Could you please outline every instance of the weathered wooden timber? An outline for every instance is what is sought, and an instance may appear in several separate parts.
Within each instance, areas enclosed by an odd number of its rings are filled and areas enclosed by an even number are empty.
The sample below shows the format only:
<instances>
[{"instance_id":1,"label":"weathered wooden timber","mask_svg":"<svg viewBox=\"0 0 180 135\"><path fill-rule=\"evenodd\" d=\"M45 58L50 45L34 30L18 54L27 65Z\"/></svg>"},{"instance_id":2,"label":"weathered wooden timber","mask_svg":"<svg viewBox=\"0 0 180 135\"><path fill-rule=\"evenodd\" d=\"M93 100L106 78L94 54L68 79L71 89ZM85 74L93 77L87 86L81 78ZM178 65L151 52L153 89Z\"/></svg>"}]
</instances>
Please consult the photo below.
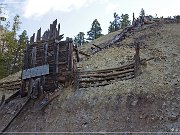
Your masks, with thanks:
<instances>
[{"instance_id":1,"label":"weathered wooden timber","mask_svg":"<svg viewBox=\"0 0 180 135\"><path fill-rule=\"evenodd\" d=\"M127 36L129 34L133 32L135 30L133 28L136 26L128 26L126 27L117 35L111 40L110 40L105 43L104 43L97 45L93 44L91 45L95 46L95 48L91 47L91 53L94 54L99 52L105 49L109 48L113 46L118 42L120 42L124 40Z\"/></svg>"},{"instance_id":2,"label":"weathered wooden timber","mask_svg":"<svg viewBox=\"0 0 180 135\"><path fill-rule=\"evenodd\" d=\"M44 32L44 33L41 39L41 27L37 32L36 41L34 41L35 37L35 33L30 39L30 44L28 44L26 48L25 53L22 77L22 82L21 93L23 97L24 93L28 91L28 96L32 95L36 93L36 96L32 96L34 97L38 97L42 94L39 93L50 92L52 92L57 88L59 84L64 85L73 80L69 79L72 78L73 70L73 47L73 43L71 39L67 37L65 41L61 41L64 35L60 35L60 24L58 24L58 28L56 28L57 24L57 19L51 24L50 25L50 29Z\"/></svg>"},{"instance_id":3,"label":"weathered wooden timber","mask_svg":"<svg viewBox=\"0 0 180 135\"><path fill-rule=\"evenodd\" d=\"M83 55L87 57L90 57L90 55L84 52L79 50L76 48L73 49L76 51L78 51L78 53Z\"/></svg>"},{"instance_id":4,"label":"weathered wooden timber","mask_svg":"<svg viewBox=\"0 0 180 135\"><path fill-rule=\"evenodd\" d=\"M134 62L128 64L120 67L108 69L91 71L79 71L76 66L73 59L73 50L77 51L76 52L77 58L79 53L89 57L90 55L80 51L76 48L73 48L73 40L67 37L65 41L61 41L64 35L60 35L60 24L58 24L58 28L56 28L57 24L57 20L56 20L50 25L50 29L44 32L43 36L41 38L41 28L37 31L36 42L35 39L35 33L30 39L30 43L26 47L24 54L23 66L23 70L21 80L14 81L10 82L0 83L0 88L6 90L18 90L11 96L5 100L5 97L2 97L2 101L0 105L5 102L6 104L10 101L20 96L22 97L26 96L27 99L19 110L1 132L5 132L10 125L28 103L31 99L38 98L39 100L35 106L35 110L39 110L44 108L46 106L56 97L60 94L62 87L60 90L59 85L64 87L70 85L74 82L75 87L78 88L96 87L108 85L114 81L125 80L132 79L140 74L140 65L149 60L154 58L140 60L139 51L140 47L136 43L135 50L136 52L134 58ZM129 26L131 27L127 27L111 41L101 46L93 45L99 50L105 49L111 47L113 44L121 41L127 36L127 32L132 32L133 27Z\"/></svg>"},{"instance_id":5,"label":"weathered wooden timber","mask_svg":"<svg viewBox=\"0 0 180 135\"><path fill-rule=\"evenodd\" d=\"M109 69L97 70L84 71L80 70L77 72L78 78L78 82L79 88L97 87L102 86L109 85L112 81L117 80L115 81L122 80L126 80L134 78L138 75L140 75L141 68L139 67L142 65L146 62L155 58L150 58L148 59L141 59L139 62L138 69L137 66L137 62L136 61L120 67L114 68Z\"/></svg>"},{"instance_id":6,"label":"weathered wooden timber","mask_svg":"<svg viewBox=\"0 0 180 135\"><path fill-rule=\"evenodd\" d=\"M9 123L1 130L3 131L0 131L0 134L3 134L14 120L15 120L16 116L17 118L18 116L22 111L26 105L27 105L31 98L30 97L26 97L26 99L24 103L21 107L16 113L13 117L14 118L10 119Z\"/></svg>"},{"instance_id":7,"label":"weathered wooden timber","mask_svg":"<svg viewBox=\"0 0 180 135\"><path fill-rule=\"evenodd\" d=\"M14 80L16 81L6 82L0 83L0 89L5 90L19 90L21 87L21 80Z\"/></svg>"}]
</instances>

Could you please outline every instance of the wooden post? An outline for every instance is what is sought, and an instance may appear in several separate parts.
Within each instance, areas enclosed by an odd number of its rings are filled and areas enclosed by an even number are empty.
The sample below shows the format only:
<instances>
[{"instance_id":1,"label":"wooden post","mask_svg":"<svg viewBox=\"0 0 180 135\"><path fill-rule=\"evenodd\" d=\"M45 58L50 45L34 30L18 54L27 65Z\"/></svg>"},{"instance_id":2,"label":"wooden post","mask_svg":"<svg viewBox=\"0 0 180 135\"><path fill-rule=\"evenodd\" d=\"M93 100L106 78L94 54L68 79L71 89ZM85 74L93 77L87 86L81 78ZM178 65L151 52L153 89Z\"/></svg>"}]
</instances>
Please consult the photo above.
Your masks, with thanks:
<instances>
[{"instance_id":1,"label":"wooden post","mask_svg":"<svg viewBox=\"0 0 180 135\"><path fill-rule=\"evenodd\" d=\"M139 76L141 73L141 69L140 60L139 49L140 51L139 43L135 43L135 50L134 61L135 59L134 67L135 77Z\"/></svg>"},{"instance_id":2,"label":"wooden post","mask_svg":"<svg viewBox=\"0 0 180 135\"><path fill-rule=\"evenodd\" d=\"M74 48L76 49L74 49L76 53L77 62L81 61L80 60L79 54L79 50L77 45L76 44Z\"/></svg>"},{"instance_id":3,"label":"wooden post","mask_svg":"<svg viewBox=\"0 0 180 135\"><path fill-rule=\"evenodd\" d=\"M59 37L60 33L60 22L58 25L58 29L57 34Z\"/></svg>"},{"instance_id":4,"label":"wooden post","mask_svg":"<svg viewBox=\"0 0 180 135\"><path fill-rule=\"evenodd\" d=\"M28 60L29 54L29 45L27 42L26 47L26 48L24 52L23 66L22 71L28 68L29 66L29 58ZM24 97L25 96L26 84L26 80L23 80L22 78L22 74L21 72L21 77L22 81L21 82L21 86L20 93L21 97Z\"/></svg>"},{"instance_id":5,"label":"wooden post","mask_svg":"<svg viewBox=\"0 0 180 135\"><path fill-rule=\"evenodd\" d=\"M36 41L40 41L41 39L41 27L37 32L37 34Z\"/></svg>"},{"instance_id":6,"label":"wooden post","mask_svg":"<svg viewBox=\"0 0 180 135\"><path fill-rule=\"evenodd\" d=\"M56 50L55 55L57 56L55 56L56 70L55 69L56 73L58 73L59 61L59 44L55 43L56 48L55 52Z\"/></svg>"},{"instance_id":7,"label":"wooden post","mask_svg":"<svg viewBox=\"0 0 180 135\"><path fill-rule=\"evenodd\" d=\"M135 20L135 16L133 12L133 23Z\"/></svg>"},{"instance_id":8,"label":"wooden post","mask_svg":"<svg viewBox=\"0 0 180 135\"><path fill-rule=\"evenodd\" d=\"M35 32L32 37L30 39L30 44L33 43L34 43L35 36Z\"/></svg>"},{"instance_id":9,"label":"wooden post","mask_svg":"<svg viewBox=\"0 0 180 135\"><path fill-rule=\"evenodd\" d=\"M51 39L53 31L53 24L50 24L50 30L48 34L48 39Z\"/></svg>"},{"instance_id":10,"label":"wooden post","mask_svg":"<svg viewBox=\"0 0 180 135\"><path fill-rule=\"evenodd\" d=\"M91 44L100 50L101 52L102 48L94 44Z\"/></svg>"},{"instance_id":11,"label":"wooden post","mask_svg":"<svg viewBox=\"0 0 180 135\"><path fill-rule=\"evenodd\" d=\"M47 56L48 48L48 44L47 42L44 46L44 59L43 64L47 64Z\"/></svg>"}]
</instances>

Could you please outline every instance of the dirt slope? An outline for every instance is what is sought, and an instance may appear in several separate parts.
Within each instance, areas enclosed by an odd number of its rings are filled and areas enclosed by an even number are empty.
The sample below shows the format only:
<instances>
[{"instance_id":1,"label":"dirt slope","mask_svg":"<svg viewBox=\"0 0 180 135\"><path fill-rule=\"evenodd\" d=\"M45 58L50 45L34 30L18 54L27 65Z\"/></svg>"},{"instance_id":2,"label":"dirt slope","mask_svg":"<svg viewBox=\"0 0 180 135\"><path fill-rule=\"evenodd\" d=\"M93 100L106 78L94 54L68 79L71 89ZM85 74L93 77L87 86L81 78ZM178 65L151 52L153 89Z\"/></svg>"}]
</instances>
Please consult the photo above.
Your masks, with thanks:
<instances>
[{"instance_id":1,"label":"dirt slope","mask_svg":"<svg viewBox=\"0 0 180 135\"><path fill-rule=\"evenodd\" d=\"M81 89L75 90L70 87L62 91L61 95L43 110L37 112L33 112L33 100L29 104L30 108L26 107L17 119L12 124L7 131L16 131L20 132L24 131L35 132L51 131L62 132L110 132L123 132L127 131L136 132L180 132L180 73L180 24L165 24L146 29L146 27L139 32L131 35L120 44L121 46L117 48L110 48L92 56L88 59L79 63L79 65L83 67L83 70L96 69L100 69L119 66L127 63L132 60L134 49L129 47L137 37L144 37L140 40L141 44L141 48L140 52L141 58L155 57L155 59L146 63L147 64L142 66L142 74L138 77L130 80L113 82L112 84L102 87ZM0 113L1 116L5 114Z\"/></svg>"}]
</instances>

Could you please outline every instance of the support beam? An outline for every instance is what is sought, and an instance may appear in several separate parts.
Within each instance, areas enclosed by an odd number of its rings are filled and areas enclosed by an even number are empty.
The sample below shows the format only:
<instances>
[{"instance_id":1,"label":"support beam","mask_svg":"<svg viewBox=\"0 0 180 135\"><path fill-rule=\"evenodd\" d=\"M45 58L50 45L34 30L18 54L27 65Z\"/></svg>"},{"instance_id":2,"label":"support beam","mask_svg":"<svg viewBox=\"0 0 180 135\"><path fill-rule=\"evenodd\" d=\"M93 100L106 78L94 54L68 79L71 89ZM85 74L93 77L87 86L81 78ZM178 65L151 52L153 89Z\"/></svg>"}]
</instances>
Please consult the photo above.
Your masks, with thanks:
<instances>
[{"instance_id":1,"label":"support beam","mask_svg":"<svg viewBox=\"0 0 180 135\"><path fill-rule=\"evenodd\" d=\"M135 44L135 50L134 61L135 59L134 67L135 73L135 77L139 76L141 73L141 69L140 60L139 49L140 51L139 42L138 42L136 43Z\"/></svg>"}]
</instances>

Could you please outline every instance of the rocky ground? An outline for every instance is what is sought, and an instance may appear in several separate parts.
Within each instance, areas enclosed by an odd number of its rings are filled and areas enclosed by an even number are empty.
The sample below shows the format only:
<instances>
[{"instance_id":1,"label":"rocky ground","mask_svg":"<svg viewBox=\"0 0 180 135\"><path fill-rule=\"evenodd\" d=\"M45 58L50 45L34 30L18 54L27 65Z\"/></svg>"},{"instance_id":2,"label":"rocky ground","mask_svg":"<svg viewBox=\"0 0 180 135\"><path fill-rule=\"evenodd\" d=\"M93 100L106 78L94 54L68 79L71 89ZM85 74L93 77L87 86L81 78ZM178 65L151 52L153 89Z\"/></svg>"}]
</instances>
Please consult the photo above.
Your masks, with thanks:
<instances>
[{"instance_id":1,"label":"rocky ground","mask_svg":"<svg viewBox=\"0 0 180 135\"><path fill-rule=\"evenodd\" d=\"M84 60L79 63L83 70L100 69L115 67L117 67L132 61L134 53L134 49L130 47L138 37L141 37L140 42L140 54L141 58L147 58L154 57L155 59L147 62L146 64L142 66L142 74L136 78L124 81L116 81L109 85L100 87L81 89L75 89L72 87L67 88L62 91L59 97L52 101L44 110L35 112L33 110L34 101L31 101L24 109L20 115L12 124L7 131L30 132L50 132L54 131L59 132L124 132L128 131L131 132L173 132L177 135L180 130L180 69L180 24L159 24L161 25L146 28L146 26L138 32L131 35L118 45L119 47L110 48L91 56L90 58ZM0 111L0 119L5 119L6 111ZM102 40L98 39L98 42L102 42L106 39L104 35ZM83 47L82 50L86 51L89 47ZM13 100L9 105L13 104Z\"/></svg>"}]
</instances>

